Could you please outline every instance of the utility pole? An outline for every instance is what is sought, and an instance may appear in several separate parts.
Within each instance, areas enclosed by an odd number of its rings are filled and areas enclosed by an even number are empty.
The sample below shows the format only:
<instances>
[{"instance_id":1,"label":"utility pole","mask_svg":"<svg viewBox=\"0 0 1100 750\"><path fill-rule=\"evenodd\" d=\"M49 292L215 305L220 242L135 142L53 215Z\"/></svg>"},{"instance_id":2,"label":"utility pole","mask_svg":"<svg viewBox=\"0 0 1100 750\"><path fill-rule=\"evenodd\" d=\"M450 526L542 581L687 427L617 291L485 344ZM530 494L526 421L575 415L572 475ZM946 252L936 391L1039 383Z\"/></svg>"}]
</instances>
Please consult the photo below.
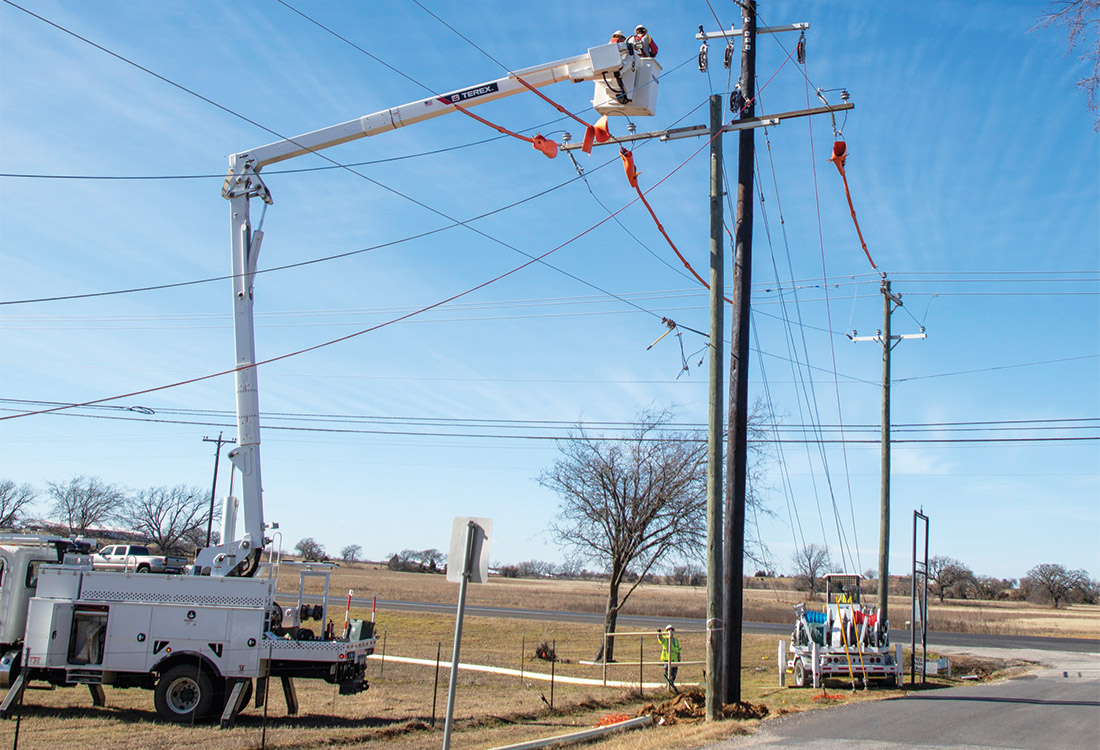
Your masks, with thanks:
<instances>
[{"instance_id":1,"label":"utility pole","mask_svg":"<svg viewBox=\"0 0 1100 750\"><path fill-rule=\"evenodd\" d=\"M873 336L848 336L854 341L878 341L882 346L883 351L881 425L880 531L878 571L878 602L882 620L888 622L890 517L890 488L891 466L890 419L891 354L895 342L905 339L925 339L926 335L923 326L920 334L891 335L891 318L893 311L902 305L901 297L892 293L890 282L884 274L882 278L881 291L883 295L883 328Z\"/></svg>"},{"instance_id":2,"label":"utility pole","mask_svg":"<svg viewBox=\"0 0 1100 750\"><path fill-rule=\"evenodd\" d=\"M808 30L808 22L771 27L756 27L755 1L742 5L742 28L708 32L701 30L695 37L705 44L712 39L742 38L742 69L740 87L739 119L720 125L721 109L711 97L711 125L695 125L645 133L633 133L592 145L621 147L626 142L654 139L666 141L703 136L711 137L711 260L710 399L708 419L708 566L707 720L719 718L718 703L740 702L740 667L747 452L749 321L749 287L751 280L752 201L754 128L780 124L781 120L839 112L855 108L851 102L755 117L755 35ZM719 133L740 132L733 295L733 345L731 350L724 507L720 472L722 421L721 414L723 318L719 312L724 301L722 275L722 153ZM565 152L581 148L583 144L565 141L559 148ZM701 70L705 70L706 55L701 51Z\"/></svg>"},{"instance_id":3,"label":"utility pole","mask_svg":"<svg viewBox=\"0 0 1100 750\"><path fill-rule=\"evenodd\" d=\"M213 478L208 519L208 525L206 539L206 546L210 547L211 543L212 529L212 523L214 512L220 451L223 444L235 444L235 439L223 440L221 431L217 439L212 439L205 436L202 438L203 442L212 442L217 444L216 447Z\"/></svg>"},{"instance_id":4,"label":"utility pole","mask_svg":"<svg viewBox=\"0 0 1100 750\"><path fill-rule=\"evenodd\" d=\"M707 609L706 692L705 715L708 722L721 718L724 685L722 658L723 633L722 620L724 615L722 603L723 540L718 531L723 528L723 404L722 373L724 362L724 274L723 207L722 97L714 94L710 99L710 272L709 387L707 475Z\"/></svg>"},{"instance_id":5,"label":"utility pole","mask_svg":"<svg viewBox=\"0 0 1100 750\"><path fill-rule=\"evenodd\" d=\"M725 703L741 702L741 642L742 636L744 543L747 482L747 434L750 303L753 203L754 130L746 129L739 132L738 171L733 279L733 301L727 445L727 496L725 526L724 625ZM740 90L745 102L740 112L740 118L752 118L755 111L755 87L756 27L755 0L742 3L742 45Z\"/></svg>"}]
</instances>

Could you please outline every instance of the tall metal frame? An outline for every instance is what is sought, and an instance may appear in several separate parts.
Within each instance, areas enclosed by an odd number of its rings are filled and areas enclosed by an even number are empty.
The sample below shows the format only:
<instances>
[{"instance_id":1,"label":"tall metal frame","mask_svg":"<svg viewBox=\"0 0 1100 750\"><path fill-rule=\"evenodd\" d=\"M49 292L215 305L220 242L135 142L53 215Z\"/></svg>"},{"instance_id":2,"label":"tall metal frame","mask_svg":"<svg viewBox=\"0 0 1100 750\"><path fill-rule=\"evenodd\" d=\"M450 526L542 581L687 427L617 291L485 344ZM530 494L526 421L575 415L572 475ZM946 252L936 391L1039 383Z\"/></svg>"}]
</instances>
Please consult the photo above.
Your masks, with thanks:
<instances>
[{"instance_id":1,"label":"tall metal frame","mask_svg":"<svg viewBox=\"0 0 1100 750\"><path fill-rule=\"evenodd\" d=\"M916 684L916 640L917 626L919 621L921 648L921 684L925 684L926 678L928 580L928 555L929 519L922 511L914 511L913 526L913 553L911 587L911 638L910 685ZM923 557L918 559L918 525L923 521ZM921 582L918 587L918 576Z\"/></svg>"}]
</instances>

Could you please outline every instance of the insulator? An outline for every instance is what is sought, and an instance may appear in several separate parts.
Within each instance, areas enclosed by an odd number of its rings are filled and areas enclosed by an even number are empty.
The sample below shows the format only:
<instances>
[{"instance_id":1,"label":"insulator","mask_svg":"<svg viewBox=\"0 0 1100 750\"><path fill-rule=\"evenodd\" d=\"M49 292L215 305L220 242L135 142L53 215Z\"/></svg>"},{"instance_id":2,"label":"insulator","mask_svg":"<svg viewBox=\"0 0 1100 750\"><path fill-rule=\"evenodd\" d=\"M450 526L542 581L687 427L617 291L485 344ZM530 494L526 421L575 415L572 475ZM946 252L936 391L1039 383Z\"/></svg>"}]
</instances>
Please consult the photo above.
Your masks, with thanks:
<instances>
[{"instance_id":1,"label":"insulator","mask_svg":"<svg viewBox=\"0 0 1100 750\"><path fill-rule=\"evenodd\" d=\"M628 133L632 135L637 132L637 125L633 122L628 122L627 127Z\"/></svg>"},{"instance_id":2,"label":"insulator","mask_svg":"<svg viewBox=\"0 0 1100 750\"><path fill-rule=\"evenodd\" d=\"M724 67L729 70L731 67L733 55L733 45L731 41L727 46L724 52Z\"/></svg>"},{"instance_id":3,"label":"insulator","mask_svg":"<svg viewBox=\"0 0 1100 750\"><path fill-rule=\"evenodd\" d=\"M746 101L741 91L740 84L734 88L730 95L729 105L731 113L739 113L744 108Z\"/></svg>"},{"instance_id":4,"label":"insulator","mask_svg":"<svg viewBox=\"0 0 1100 750\"><path fill-rule=\"evenodd\" d=\"M698 65L700 72L706 73L708 66L708 48L706 42L704 42L699 49L698 58Z\"/></svg>"}]
</instances>

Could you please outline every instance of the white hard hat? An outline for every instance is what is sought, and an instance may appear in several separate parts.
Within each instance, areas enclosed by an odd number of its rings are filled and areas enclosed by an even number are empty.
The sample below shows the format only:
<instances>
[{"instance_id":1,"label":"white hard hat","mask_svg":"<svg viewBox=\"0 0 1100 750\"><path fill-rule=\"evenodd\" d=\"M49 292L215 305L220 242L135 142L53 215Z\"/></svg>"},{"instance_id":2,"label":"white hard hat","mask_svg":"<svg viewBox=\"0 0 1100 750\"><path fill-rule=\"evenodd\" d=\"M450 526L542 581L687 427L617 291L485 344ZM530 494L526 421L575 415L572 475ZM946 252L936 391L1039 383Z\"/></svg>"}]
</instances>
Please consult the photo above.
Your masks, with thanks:
<instances>
[{"instance_id":1,"label":"white hard hat","mask_svg":"<svg viewBox=\"0 0 1100 750\"><path fill-rule=\"evenodd\" d=\"M643 25L639 25L635 27L635 32L641 31L643 32L645 31L645 27Z\"/></svg>"},{"instance_id":2,"label":"white hard hat","mask_svg":"<svg viewBox=\"0 0 1100 750\"><path fill-rule=\"evenodd\" d=\"M665 630L667 631L674 630L674 629L673 625L670 624L666 626Z\"/></svg>"},{"instance_id":3,"label":"white hard hat","mask_svg":"<svg viewBox=\"0 0 1100 750\"><path fill-rule=\"evenodd\" d=\"M616 30L612 36L621 36L625 37L625 35L623 31L619 30Z\"/></svg>"}]
</instances>

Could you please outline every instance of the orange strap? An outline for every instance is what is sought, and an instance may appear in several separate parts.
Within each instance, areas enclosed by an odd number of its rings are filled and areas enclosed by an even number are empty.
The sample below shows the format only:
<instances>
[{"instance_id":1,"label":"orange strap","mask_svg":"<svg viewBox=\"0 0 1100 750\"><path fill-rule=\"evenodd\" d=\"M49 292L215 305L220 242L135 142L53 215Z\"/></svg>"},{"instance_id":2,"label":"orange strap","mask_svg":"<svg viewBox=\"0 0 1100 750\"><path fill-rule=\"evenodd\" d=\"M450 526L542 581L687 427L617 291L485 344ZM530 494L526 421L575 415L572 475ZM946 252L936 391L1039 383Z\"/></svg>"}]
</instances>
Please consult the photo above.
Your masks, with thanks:
<instances>
[{"instance_id":1,"label":"orange strap","mask_svg":"<svg viewBox=\"0 0 1100 750\"><path fill-rule=\"evenodd\" d=\"M836 140L833 146L833 154L829 160L835 164L843 180L844 188L852 219L863 250L873 269L877 270L877 266L870 255L860 229L850 193L845 171L845 163L847 156L846 143L841 140Z\"/></svg>"},{"instance_id":2,"label":"orange strap","mask_svg":"<svg viewBox=\"0 0 1100 750\"><path fill-rule=\"evenodd\" d=\"M519 83L551 105L560 112L575 120L586 128L582 149L586 153L590 153L594 142L603 143L610 139L607 116L603 116L592 126L546 96L534 87L518 76L514 76Z\"/></svg>"},{"instance_id":3,"label":"orange strap","mask_svg":"<svg viewBox=\"0 0 1100 750\"><path fill-rule=\"evenodd\" d=\"M538 150L549 158L555 158L558 152L558 147L556 143L539 134L531 138L521 135L489 121L471 112L462 106L442 97L438 97L438 101L447 105L454 106L457 110L503 134L531 143L534 149Z\"/></svg>"},{"instance_id":4,"label":"orange strap","mask_svg":"<svg viewBox=\"0 0 1100 750\"><path fill-rule=\"evenodd\" d=\"M710 289L710 284L698 274L686 258L682 255L669 236L639 187L637 179L639 174L635 165L632 152L621 147L620 155L629 184L636 189L639 198L650 214L659 230L666 240L676 255L687 269L705 288ZM733 304L731 299L724 297L725 302Z\"/></svg>"}]
</instances>

